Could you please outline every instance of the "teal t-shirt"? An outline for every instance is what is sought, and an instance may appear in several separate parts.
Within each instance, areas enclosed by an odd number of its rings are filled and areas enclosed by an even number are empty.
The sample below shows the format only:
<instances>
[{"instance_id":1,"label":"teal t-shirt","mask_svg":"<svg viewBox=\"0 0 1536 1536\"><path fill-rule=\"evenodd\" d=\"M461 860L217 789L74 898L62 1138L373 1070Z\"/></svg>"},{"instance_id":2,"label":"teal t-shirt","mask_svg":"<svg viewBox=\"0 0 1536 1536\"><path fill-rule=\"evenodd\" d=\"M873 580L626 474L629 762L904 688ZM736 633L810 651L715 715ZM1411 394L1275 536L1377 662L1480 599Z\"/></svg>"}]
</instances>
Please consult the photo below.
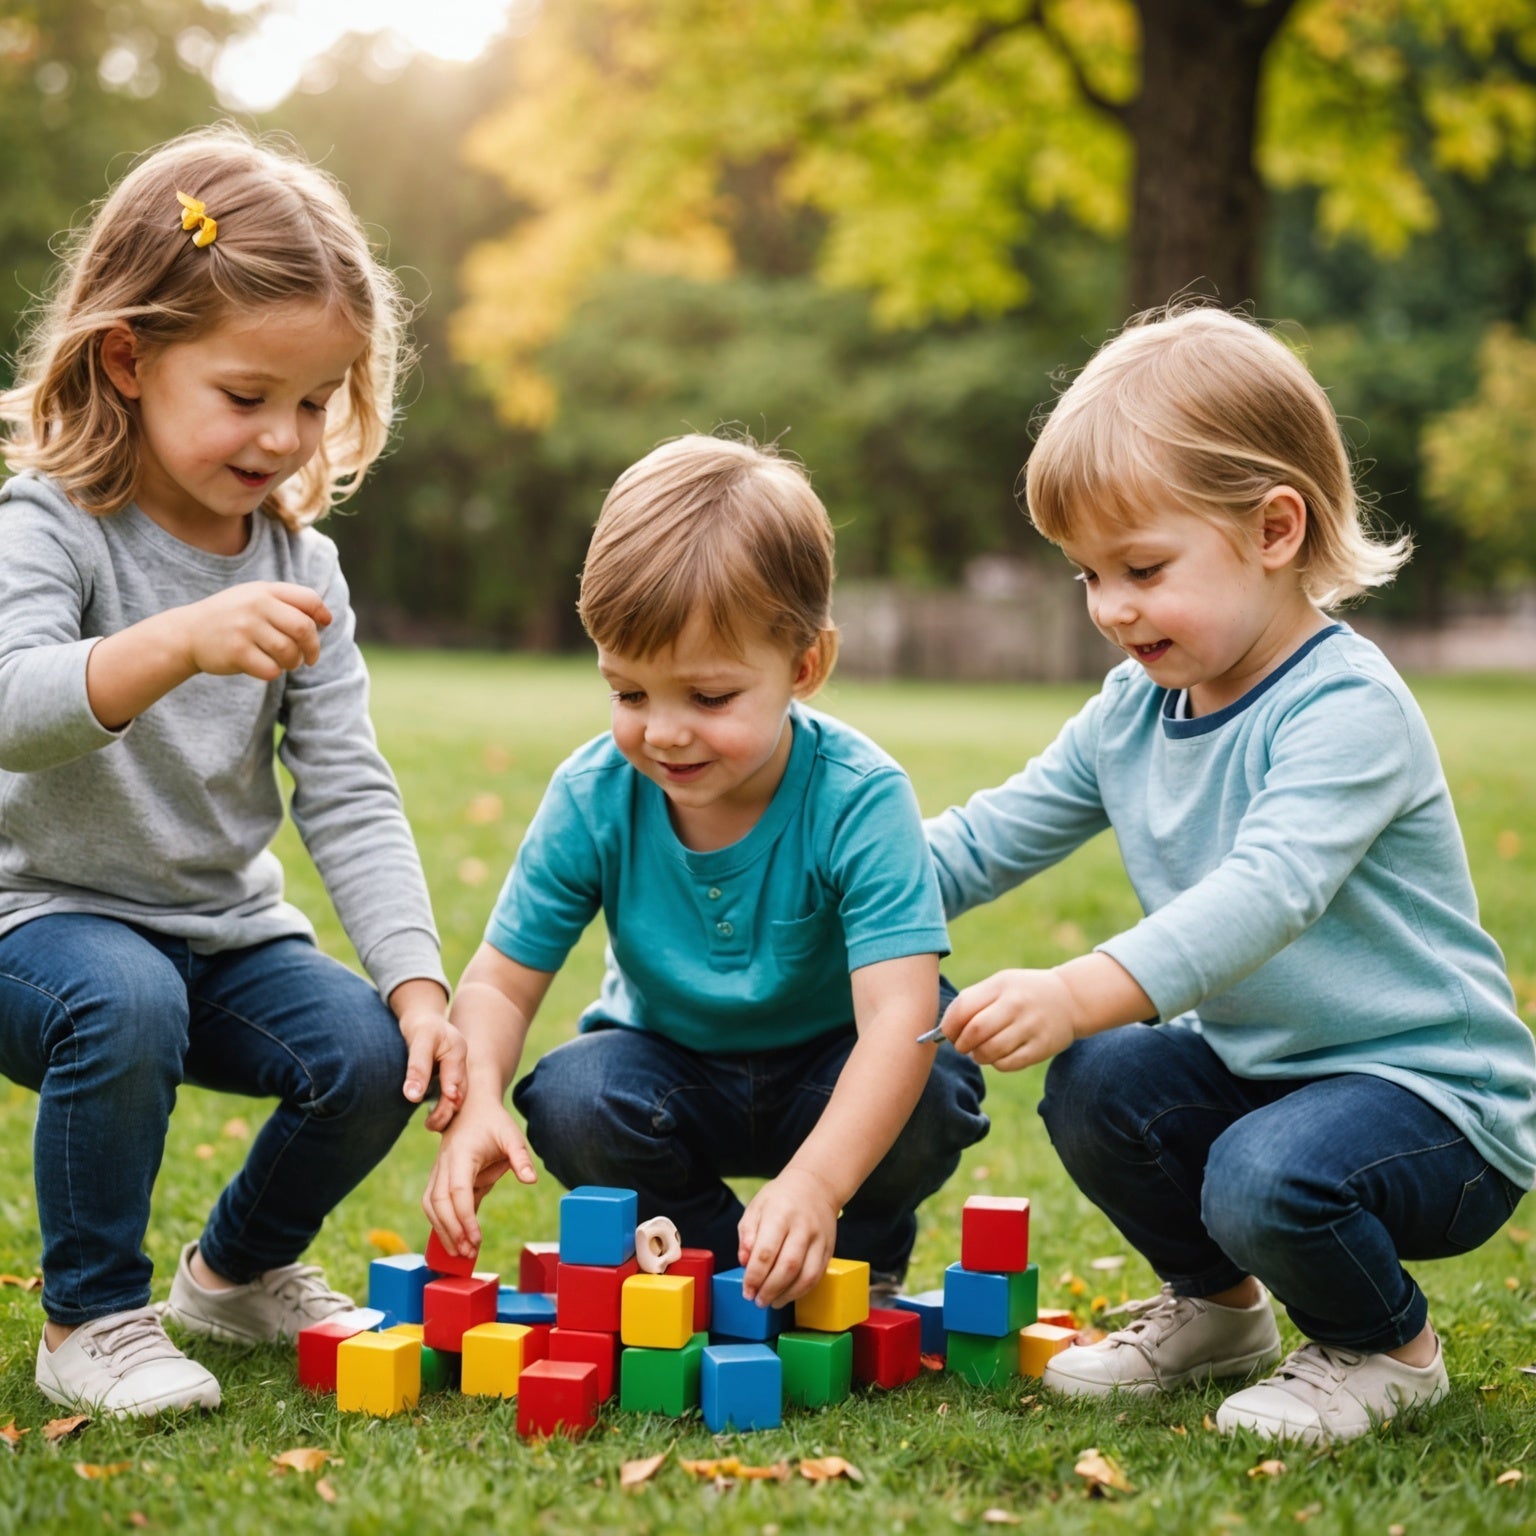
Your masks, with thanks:
<instances>
[{"instance_id":1,"label":"teal t-shirt","mask_svg":"<svg viewBox=\"0 0 1536 1536\"><path fill-rule=\"evenodd\" d=\"M739 842L707 853L688 850L673 832L663 790L629 766L607 733L584 745L558 768L522 843L486 929L486 942L519 963L541 971L557 971L589 922L601 910L608 930L607 966L600 997L581 1017L583 1030L600 1021L650 1030L699 1052L746 1051L796 1045L854 1022L850 973L867 965L912 955L949 952L940 896L912 786L898 765L857 730L797 703L792 709L792 746L783 778L758 824Z\"/></svg>"}]
</instances>

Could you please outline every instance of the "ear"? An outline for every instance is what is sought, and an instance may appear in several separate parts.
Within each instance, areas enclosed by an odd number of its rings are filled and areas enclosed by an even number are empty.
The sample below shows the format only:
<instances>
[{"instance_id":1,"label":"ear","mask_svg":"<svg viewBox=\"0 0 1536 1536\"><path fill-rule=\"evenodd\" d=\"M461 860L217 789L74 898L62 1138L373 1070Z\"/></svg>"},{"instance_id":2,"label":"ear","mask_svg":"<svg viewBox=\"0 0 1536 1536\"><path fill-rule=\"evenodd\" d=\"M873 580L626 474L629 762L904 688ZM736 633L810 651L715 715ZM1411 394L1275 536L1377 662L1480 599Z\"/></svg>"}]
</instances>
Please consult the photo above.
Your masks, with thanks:
<instances>
[{"instance_id":1,"label":"ear","mask_svg":"<svg viewBox=\"0 0 1536 1536\"><path fill-rule=\"evenodd\" d=\"M1277 571L1289 566L1299 555L1307 532L1308 514L1305 499L1297 490L1287 484L1271 489L1260 508L1262 520L1259 552L1261 562L1266 570Z\"/></svg>"},{"instance_id":2,"label":"ear","mask_svg":"<svg viewBox=\"0 0 1536 1536\"><path fill-rule=\"evenodd\" d=\"M819 691L830 674L836 653L836 629L822 632L801 655L797 663L792 683L792 692L796 698L807 699Z\"/></svg>"},{"instance_id":3,"label":"ear","mask_svg":"<svg viewBox=\"0 0 1536 1536\"><path fill-rule=\"evenodd\" d=\"M113 385L125 399L138 399L143 392L139 376L140 356L138 342L129 326L119 320L102 335L99 345L102 368Z\"/></svg>"}]
</instances>

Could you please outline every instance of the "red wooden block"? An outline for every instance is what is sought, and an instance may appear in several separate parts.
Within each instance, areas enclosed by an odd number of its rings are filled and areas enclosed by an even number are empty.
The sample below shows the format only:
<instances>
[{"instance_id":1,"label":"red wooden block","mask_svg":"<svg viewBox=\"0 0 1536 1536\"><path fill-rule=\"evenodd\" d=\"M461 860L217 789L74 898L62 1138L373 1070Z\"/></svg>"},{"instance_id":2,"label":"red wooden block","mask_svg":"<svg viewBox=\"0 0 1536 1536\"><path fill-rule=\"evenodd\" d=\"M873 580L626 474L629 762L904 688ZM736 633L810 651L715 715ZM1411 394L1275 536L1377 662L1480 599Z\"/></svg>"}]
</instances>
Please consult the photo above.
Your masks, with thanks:
<instances>
[{"instance_id":1,"label":"red wooden block","mask_svg":"<svg viewBox=\"0 0 1536 1536\"><path fill-rule=\"evenodd\" d=\"M424 1325L423 1342L427 1347L456 1353L462 1351L462 1335L471 1327L496 1320L499 1286L496 1278L484 1279L453 1276L429 1282L424 1291Z\"/></svg>"},{"instance_id":2,"label":"red wooden block","mask_svg":"<svg viewBox=\"0 0 1536 1536\"><path fill-rule=\"evenodd\" d=\"M639 1272L637 1261L633 1258L618 1266L589 1266L559 1263L556 1287L557 1327L618 1334L621 1327L621 1297L623 1281Z\"/></svg>"},{"instance_id":3,"label":"red wooden block","mask_svg":"<svg viewBox=\"0 0 1536 1536\"><path fill-rule=\"evenodd\" d=\"M1027 1198L972 1196L965 1201L962 1211L961 1267L967 1270L1010 1273L1024 1271L1028 1266L1028 1236L1029 1202Z\"/></svg>"},{"instance_id":4,"label":"red wooden block","mask_svg":"<svg viewBox=\"0 0 1536 1536\"><path fill-rule=\"evenodd\" d=\"M337 1385L337 1357L340 1344L346 1339L368 1330L383 1318L376 1310L363 1316L359 1310L340 1318L326 1319L301 1329L297 1336L297 1365L299 1385L314 1392L335 1392Z\"/></svg>"},{"instance_id":5,"label":"red wooden block","mask_svg":"<svg viewBox=\"0 0 1536 1536\"><path fill-rule=\"evenodd\" d=\"M621 1345L620 1337L610 1333L570 1329L558 1325L549 1333L547 1341L548 1359L556 1361L591 1362L597 1369L597 1394L599 1403L612 1396L617 1386Z\"/></svg>"},{"instance_id":6,"label":"red wooden block","mask_svg":"<svg viewBox=\"0 0 1536 1536\"><path fill-rule=\"evenodd\" d=\"M855 1380L892 1389L916 1378L920 1374L921 1336L921 1319L916 1312L893 1309L871 1309L867 1319L852 1328L853 1346L853 1371Z\"/></svg>"},{"instance_id":7,"label":"red wooden block","mask_svg":"<svg viewBox=\"0 0 1536 1536\"><path fill-rule=\"evenodd\" d=\"M714 1273L714 1257L710 1250L684 1247L681 1251L679 1257L668 1266L666 1274L691 1277L695 1280L693 1328L695 1332L707 1331L710 1325L712 1292L711 1280Z\"/></svg>"},{"instance_id":8,"label":"red wooden block","mask_svg":"<svg viewBox=\"0 0 1536 1536\"><path fill-rule=\"evenodd\" d=\"M434 1229L429 1231L425 1254L426 1266L435 1273L443 1276L468 1277L473 1274L478 1252L464 1256L456 1256L447 1252Z\"/></svg>"},{"instance_id":9,"label":"red wooden block","mask_svg":"<svg viewBox=\"0 0 1536 1536\"><path fill-rule=\"evenodd\" d=\"M549 1358L549 1340L554 1324L535 1324L530 1326L529 1336L524 1340L524 1365L543 1359Z\"/></svg>"},{"instance_id":10,"label":"red wooden block","mask_svg":"<svg viewBox=\"0 0 1536 1536\"><path fill-rule=\"evenodd\" d=\"M524 1293L555 1294L557 1289L557 1273L559 1262L559 1242L525 1243L520 1252L518 1290Z\"/></svg>"},{"instance_id":11,"label":"red wooden block","mask_svg":"<svg viewBox=\"0 0 1536 1536\"><path fill-rule=\"evenodd\" d=\"M1081 1326L1075 1314L1068 1310L1039 1309L1036 1322L1050 1325L1070 1328L1076 1330Z\"/></svg>"},{"instance_id":12,"label":"red wooden block","mask_svg":"<svg viewBox=\"0 0 1536 1536\"><path fill-rule=\"evenodd\" d=\"M525 1367L518 1380L517 1409L517 1431L520 1436L549 1436L562 1433L574 1438L586 1433L595 1425L598 1406L596 1366L588 1362L542 1360Z\"/></svg>"}]
</instances>

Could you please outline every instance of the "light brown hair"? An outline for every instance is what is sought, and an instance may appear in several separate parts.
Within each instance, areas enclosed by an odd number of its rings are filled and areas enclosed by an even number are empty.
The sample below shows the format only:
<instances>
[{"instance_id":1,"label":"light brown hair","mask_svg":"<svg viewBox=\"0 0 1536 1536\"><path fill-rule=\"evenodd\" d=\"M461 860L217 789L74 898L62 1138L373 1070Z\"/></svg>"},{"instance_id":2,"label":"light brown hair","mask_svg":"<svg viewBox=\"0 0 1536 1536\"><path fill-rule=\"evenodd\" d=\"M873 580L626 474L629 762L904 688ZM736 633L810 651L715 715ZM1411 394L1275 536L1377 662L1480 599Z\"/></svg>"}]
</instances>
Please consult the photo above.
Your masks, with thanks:
<instances>
[{"instance_id":1,"label":"light brown hair","mask_svg":"<svg viewBox=\"0 0 1536 1536\"><path fill-rule=\"evenodd\" d=\"M838 647L830 610L834 568L834 535L828 515L802 467L773 448L742 439L692 434L660 445L621 476L604 501L582 572L578 611L594 642L622 656L649 658L674 643L692 617L700 614L723 645L737 654L754 633L783 644L797 658L819 642L818 671L809 693L830 675Z\"/></svg>"},{"instance_id":2,"label":"light brown hair","mask_svg":"<svg viewBox=\"0 0 1536 1536\"><path fill-rule=\"evenodd\" d=\"M231 317L257 315L271 306L315 302L333 307L355 325L365 346L329 406L322 443L306 465L265 500L261 510L294 528L313 522L353 492L387 441L405 350L407 307L393 275L379 262L337 182L291 150L255 140L231 124L190 132L142 156L69 241L65 258L20 355L16 386L0 397L0 418L13 424L2 450L9 467L48 473L80 505L95 514L113 514L133 499L139 467L139 426L135 404L119 395L102 366L102 341L109 330L126 322L144 352L198 339ZM178 190L202 201L217 224L216 240L200 249L182 228Z\"/></svg>"},{"instance_id":3,"label":"light brown hair","mask_svg":"<svg viewBox=\"0 0 1536 1536\"><path fill-rule=\"evenodd\" d=\"M1237 532L1275 487L1288 484L1305 500L1308 526L1295 564L1305 596L1320 608L1337 606L1391 580L1412 551L1408 537L1386 538L1372 528L1355 486L1349 457L1332 403L1299 357L1278 338L1250 320L1210 306L1182 305L1139 315L1099 350L1050 411L1023 473L1028 514L1042 535L1060 544L1087 518L1134 525L1158 509L1171 507L1208 518Z\"/></svg>"}]
</instances>

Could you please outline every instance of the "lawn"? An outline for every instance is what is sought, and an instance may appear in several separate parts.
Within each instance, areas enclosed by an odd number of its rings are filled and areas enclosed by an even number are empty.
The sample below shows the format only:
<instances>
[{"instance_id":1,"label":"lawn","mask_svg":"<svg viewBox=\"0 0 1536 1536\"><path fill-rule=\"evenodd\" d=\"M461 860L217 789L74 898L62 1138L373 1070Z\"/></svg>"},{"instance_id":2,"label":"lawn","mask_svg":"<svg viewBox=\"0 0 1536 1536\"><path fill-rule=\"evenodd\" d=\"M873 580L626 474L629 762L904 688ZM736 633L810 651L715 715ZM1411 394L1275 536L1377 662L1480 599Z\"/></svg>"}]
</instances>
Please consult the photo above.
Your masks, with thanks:
<instances>
[{"instance_id":1,"label":"lawn","mask_svg":"<svg viewBox=\"0 0 1536 1536\"><path fill-rule=\"evenodd\" d=\"M895 1394L856 1397L834 1411L790 1413L780 1431L715 1440L696 1419L678 1422L606 1413L586 1443L523 1444L514 1436L512 1404L429 1396L416 1414L382 1422L346 1416L297 1390L290 1353L194 1346L224 1384L226 1407L215 1416L155 1424L94 1423L54 1445L41 1432L57 1411L37 1394L31 1379L40 1315L35 1294L0 1286L0 1421L29 1431L1 1466L0 1532L138 1528L239 1533L600 1529L780 1533L857 1529L881 1532L998 1524L1036 1532L1131 1531L1369 1533L1536 1531L1536 1377L1520 1373L1536 1356L1531 1203L1480 1252L1420 1269L1447 1352L1454 1394L1444 1408L1333 1452L1284 1452L1284 1471L1260 1470L1269 1450L1204 1428L1221 1392L1193 1390L1164 1401L1077 1405L1048 1400L1028 1380L982 1391L935 1372ZM571 747L605 726L606 697L587 662L381 652L374 655L375 717L420 840L452 975L462 967L551 769ZM1457 799L1488 927L1504 947L1527 1022L1536 1022L1536 816L1536 680L1427 680L1420 689ZM1156 1290L1150 1273L1061 1174L1034 1113L1040 1073L989 1079L993 1132L925 1211L909 1287L931 1288L958 1253L960 1204L974 1192L1029 1195L1043 1304L1089 1310ZM930 813L1008 774L1042 746L1088 689L841 683L821 702L874 736L905 762ZM1135 906L1107 836L1027 888L955 925L949 973L960 985L1007 964L1052 964L1135 919ZM239 1161L261 1105L187 1089L174 1121L148 1242L163 1297L176 1256ZM426 1237L418 1200L435 1142L419 1125L328 1224L312 1255L344 1289L365 1291L371 1228L397 1231L418 1248ZM29 1151L34 1099L0 1082L0 1272L33 1276L38 1256ZM485 1207L485 1266L514 1270L520 1242L555 1236L558 1189L546 1178L530 1191L501 1187ZM863 1482L695 1481L677 1459L733 1456L755 1465L841 1455L863 1472ZM597 985L602 935L590 932L552 991L529 1048L539 1052L564 1039ZM315 916L325 946L351 957L292 831L281 842L293 898ZM1115 1459L1133 1491L1092 1499L1073 1467L1090 1446ZM320 1476L275 1472L270 1456L303 1445L334 1454ZM618 1486L622 1463L673 1449L655 1479L633 1493ZM105 1479L81 1476L75 1464L119 1469Z\"/></svg>"}]
</instances>

